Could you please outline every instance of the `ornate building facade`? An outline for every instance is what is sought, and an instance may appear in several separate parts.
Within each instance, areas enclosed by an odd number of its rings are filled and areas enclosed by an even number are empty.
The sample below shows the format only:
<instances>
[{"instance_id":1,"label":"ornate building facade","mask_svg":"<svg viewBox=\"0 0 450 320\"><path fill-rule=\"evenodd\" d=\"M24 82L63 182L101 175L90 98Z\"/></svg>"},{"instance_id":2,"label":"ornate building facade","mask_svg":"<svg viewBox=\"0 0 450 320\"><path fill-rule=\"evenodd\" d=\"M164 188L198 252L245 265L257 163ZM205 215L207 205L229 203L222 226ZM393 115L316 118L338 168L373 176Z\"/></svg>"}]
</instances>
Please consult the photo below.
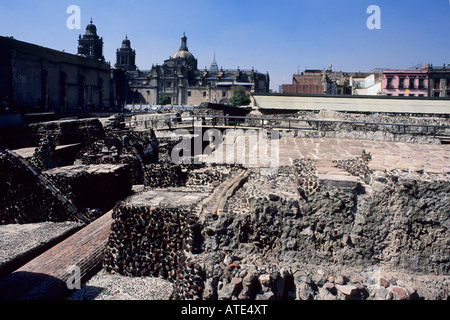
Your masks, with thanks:
<instances>
[{"instance_id":1,"label":"ornate building facade","mask_svg":"<svg viewBox=\"0 0 450 320\"><path fill-rule=\"evenodd\" d=\"M147 105L158 104L162 96L166 96L172 105L198 105L204 102L227 104L232 96L232 88L236 86L244 86L248 93L269 93L270 78L268 73L263 74L253 70L243 70L239 68L232 70L219 69L215 57L210 69L198 70L198 61L189 50L187 44L187 36L183 34L180 49L161 65L153 65L151 70L138 70L134 65L135 52L131 48L129 40L125 39L121 48L117 53L116 68L125 71L127 89L126 104L143 104ZM130 57L128 61L124 56Z\"/></svg>"}]
</instances>

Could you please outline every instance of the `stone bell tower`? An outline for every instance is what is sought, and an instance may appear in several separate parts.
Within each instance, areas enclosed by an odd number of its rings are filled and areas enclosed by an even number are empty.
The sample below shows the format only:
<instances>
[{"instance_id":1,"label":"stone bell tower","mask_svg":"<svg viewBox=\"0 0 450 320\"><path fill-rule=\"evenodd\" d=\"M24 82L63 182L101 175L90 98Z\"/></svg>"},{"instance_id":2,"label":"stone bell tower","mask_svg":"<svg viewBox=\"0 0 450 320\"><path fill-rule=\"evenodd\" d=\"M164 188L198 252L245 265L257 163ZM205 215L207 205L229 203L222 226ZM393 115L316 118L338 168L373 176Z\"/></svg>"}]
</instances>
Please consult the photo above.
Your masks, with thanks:
<instances>
[{"instance_id":1,"label":"stone bell tower","mask_svg":"<svg viewBox=\"0 0 450 320\"><path fill-rule=\"evenodd\" d=\"M131 43L127 36L126 36L122 43L122 47L116 51L116 67L122 69L126 71L135 71L136 69L135 61L136 57L136 52L131 47Z\"/></svg>"},{"instance_id":2,"label":"stone bell tower","mask_svg":"<svg viewBox=\"0 0 450 320\"><path fill-rule=\"evenodd\" d=\"M83 56L90 59L97 60L105 61L103 54L103 39L97 35L97 29L93 22L91 17L90 24L87 25L85 35L79 36L78 55Z\"/></svg>"}]
</instances>

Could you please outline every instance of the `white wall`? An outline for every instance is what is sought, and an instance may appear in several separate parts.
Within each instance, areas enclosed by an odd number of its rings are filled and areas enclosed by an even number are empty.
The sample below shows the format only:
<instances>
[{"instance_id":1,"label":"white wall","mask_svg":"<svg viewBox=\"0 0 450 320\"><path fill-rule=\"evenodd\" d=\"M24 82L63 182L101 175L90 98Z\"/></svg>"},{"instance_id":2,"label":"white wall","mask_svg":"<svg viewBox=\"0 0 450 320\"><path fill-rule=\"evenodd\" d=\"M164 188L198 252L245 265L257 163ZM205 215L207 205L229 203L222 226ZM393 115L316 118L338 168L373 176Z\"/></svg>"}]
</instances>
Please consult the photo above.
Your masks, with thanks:
<instances>
[{"instance_id":1,"label":"white wall","mask_svg":"<svg viewBox=\"0 0 450 320\"><path fill-rule=\"evenodd\" d=\"M351 97L345 96L341 97L331 96L300 96L275 94L269 95L253 94L258 107L264 109L308 110L326 110L364 112L412 113L450 114L450 99L443 99L437 100L433 99L405 98L369 97L355 96Z\"/></svg>"}]
</instances>

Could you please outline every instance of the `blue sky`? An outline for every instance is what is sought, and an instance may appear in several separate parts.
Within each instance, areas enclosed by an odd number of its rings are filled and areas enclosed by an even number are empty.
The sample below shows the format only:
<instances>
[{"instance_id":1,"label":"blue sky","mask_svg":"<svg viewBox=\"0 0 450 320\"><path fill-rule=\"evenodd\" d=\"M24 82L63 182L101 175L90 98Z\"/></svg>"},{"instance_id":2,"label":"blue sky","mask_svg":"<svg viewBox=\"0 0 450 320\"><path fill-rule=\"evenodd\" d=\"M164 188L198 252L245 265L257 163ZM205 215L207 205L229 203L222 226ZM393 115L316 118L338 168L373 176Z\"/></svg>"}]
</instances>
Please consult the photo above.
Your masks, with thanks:
<instances>
[{"instance_id":1,"label":"blue sky","mask_svg":"<svg viewBox=\"0 0 450 320\"><path fill-rule=\"evenodd\" d=\"M323 69L332 64L333 70L352 71L369 71L375 68L408 68L421 63L450 64L450 0L280 0L276 1L254 0L175 0L168 1L140 0L69 0L0 0L0 36L13 36L17 39L76 54L78 35L84 33L91 16L104 40L104 53L106 60L115 63L115 53L127 33L137 54L137 64L140 69L149 69L154 64L160 64L179 49L181 34L186 33L189 49L199 61L199 68L210 67L215 52L219 67L249 69L253 67L260 72L268 71L271 77L271 88L277 91L280 84L291 82L292 74L305 69ZM81 30L69 30L65 24L69 16L66 12L68 5L78 5L81 10ZM379 5L381 12L381 30L369 30L365 24L370 15L365 12L370 5Z\"/></svg>"}]
</instances>

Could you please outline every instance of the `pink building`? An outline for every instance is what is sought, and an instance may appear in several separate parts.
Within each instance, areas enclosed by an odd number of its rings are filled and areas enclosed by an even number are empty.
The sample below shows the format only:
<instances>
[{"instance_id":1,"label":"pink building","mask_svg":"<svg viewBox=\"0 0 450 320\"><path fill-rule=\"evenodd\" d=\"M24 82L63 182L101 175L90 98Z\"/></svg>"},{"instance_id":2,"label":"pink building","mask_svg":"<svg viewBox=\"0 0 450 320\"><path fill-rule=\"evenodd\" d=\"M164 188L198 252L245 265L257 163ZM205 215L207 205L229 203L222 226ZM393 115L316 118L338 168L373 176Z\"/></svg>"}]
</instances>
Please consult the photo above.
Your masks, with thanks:
<instances>
[{"instance_id":1,"label":"pink building","mask_svg":"<svg viewBox=\"0 0 450 320\"><path fill-rule=\"evenodd\" d=\"M428 97L428 84L429 80L428 75L428 70L425 68L417 70L383 70L383 94L389 96L422 97Z\"/></svg>"}]
</instances>

